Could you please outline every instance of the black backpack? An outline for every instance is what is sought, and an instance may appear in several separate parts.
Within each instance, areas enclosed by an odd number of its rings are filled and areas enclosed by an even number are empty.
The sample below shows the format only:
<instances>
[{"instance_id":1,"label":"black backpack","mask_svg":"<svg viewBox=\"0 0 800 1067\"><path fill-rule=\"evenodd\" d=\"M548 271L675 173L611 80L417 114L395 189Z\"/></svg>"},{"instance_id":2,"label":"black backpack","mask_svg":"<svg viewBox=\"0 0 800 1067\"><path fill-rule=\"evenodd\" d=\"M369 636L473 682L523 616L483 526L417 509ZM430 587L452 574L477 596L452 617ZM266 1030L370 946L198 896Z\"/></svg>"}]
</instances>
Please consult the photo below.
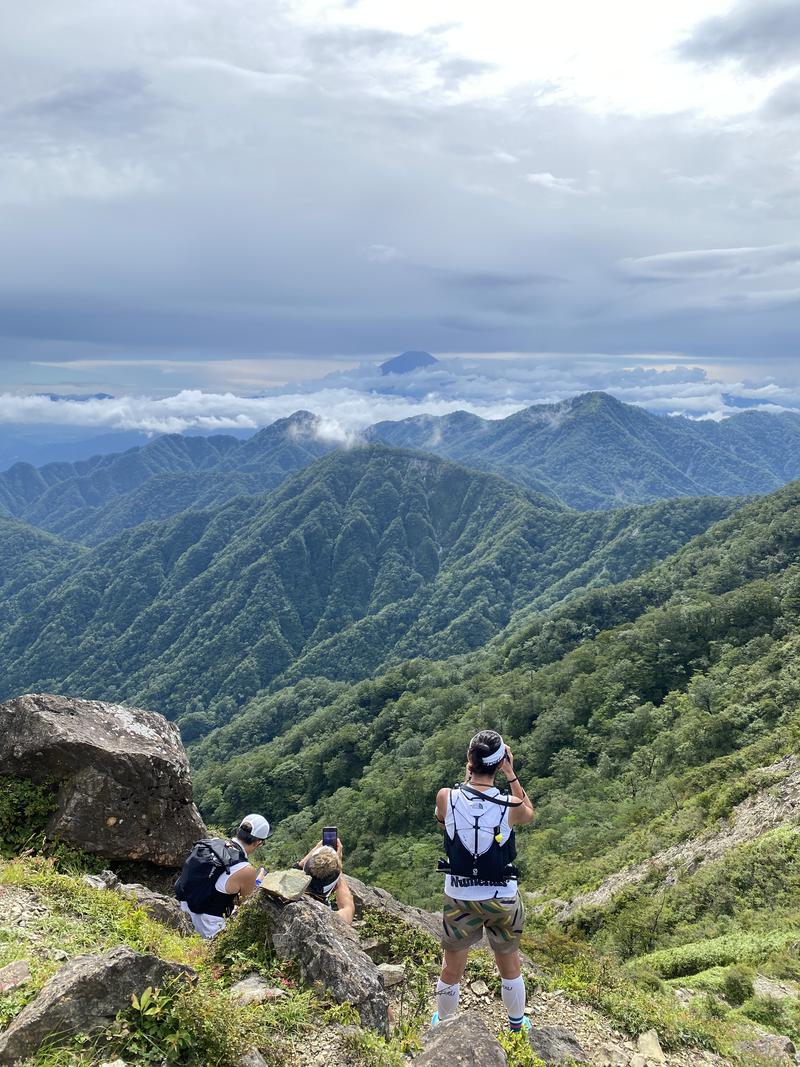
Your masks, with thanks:
<instances>
[{"instance_id":1,"label":"black backpack","mask_svg":"<svg viewBox=\"0 0 800 1067\"><path fill-rule=\"evenodd\" d=\"M190 910L197 914L207 914L223 917L229 916L232 912L239 895L223 893L214 888L217 878L223 873L229 873L232 866L246 860L246 854L238 844L214 838L198 841L193 847L174 886L176 899L186 903Z\"/></svg>"}]
</instances>

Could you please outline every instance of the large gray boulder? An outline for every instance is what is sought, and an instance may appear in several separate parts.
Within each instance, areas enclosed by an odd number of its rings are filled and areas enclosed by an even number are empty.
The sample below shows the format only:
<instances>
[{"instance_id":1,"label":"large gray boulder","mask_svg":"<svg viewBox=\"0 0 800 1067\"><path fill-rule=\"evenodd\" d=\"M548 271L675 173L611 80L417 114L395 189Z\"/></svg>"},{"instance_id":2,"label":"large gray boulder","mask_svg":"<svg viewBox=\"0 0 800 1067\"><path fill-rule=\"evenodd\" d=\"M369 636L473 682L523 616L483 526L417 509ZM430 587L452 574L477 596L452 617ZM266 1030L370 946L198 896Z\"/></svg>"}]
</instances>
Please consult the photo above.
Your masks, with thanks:
<instances>
[{"instance_id":1,"label":"large gray boulder","mask_svg":"<svg viewBox=\"0 0 800 1067\"><path fill-rule=\"evenodd\" d=\"M587 1055L574 1034L566 1028L558 1025L548 1025L541 1027L534 1027L529 1034L529 1042L534 1052L549 1067L564 1064L581 1063L586 1061Z\"/></svg>"},{"instance_id":2,"label":"large gray boulder","mask_svg":"<svg viewBox=\"0 0 800 1067\"><path fill-rule=\"evenodd\" d=\"M132 994L140 995L147 986L158 986L171 976L193 973L188 968L166 962L151 955L140 954L123 945L100 956L87 955L74 958L46 983L36 998L24 1008L0 1036L0 1064L13 1064L34 1054L44 1042L66 1041L76 1034L90 1034L109 1026L119 1012L130 1004Z\"/></svg>"},{"instance_id":3,"label":"large gray boulder","mask_svg":"<svg viewBox=\"0 0 800 1067\"><path fill-rule=\"evenodd\" d=\"M189 767L177 727L156 713L122 705L43 694L27 694L0 705L0 774L28 778L38 783L53 780L58 783L57 807L47 827L50 835L110 859L144 860L161 866L180 867L192 844L207 833L193 801Z\"/></svg>"},{"instance_id":4,"label":"large gray boulder","mask_svg":"<svg viewBox=\"0 0 800 1067\"><path fill-rule=\"evenodd\" d=\"M414 1067L508 1067L507 1057L502 1047L479 1015L470 1012L458 1015L453 1019L440 1023L429 1031L424 1040L424 1049L421 1055L413 1060Z\"/></svg>"},{"instance_id":5,"label":"large gray boulder","mask_svg":"<svg viewBox=\"0 0 800 1067\"><path fill-rule=\"evenodd\" d=\"M268 914L271 940L277 956L297 961L302 979L309 984L319 983L337 1003L349 1003L358 1011L362 1025L385 1035L389 1034L388 1000L381 977L375 965L362 949L353 930L329 908L308 897L286 905L266 894L259 893L253 905L261 908Z\"/></svg>"}]
</instances>

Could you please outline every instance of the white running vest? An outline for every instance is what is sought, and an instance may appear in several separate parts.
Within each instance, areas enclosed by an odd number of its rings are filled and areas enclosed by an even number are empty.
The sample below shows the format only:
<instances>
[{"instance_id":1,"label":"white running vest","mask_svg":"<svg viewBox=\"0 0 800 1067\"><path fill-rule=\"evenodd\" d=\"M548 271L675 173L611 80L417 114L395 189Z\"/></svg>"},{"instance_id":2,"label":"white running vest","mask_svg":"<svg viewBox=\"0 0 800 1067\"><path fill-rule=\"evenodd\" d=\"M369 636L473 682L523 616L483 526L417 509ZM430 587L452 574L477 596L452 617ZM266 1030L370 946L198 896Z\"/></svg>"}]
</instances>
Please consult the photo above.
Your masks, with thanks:
<instances>
[{"instance_id":1,"label":"white running vest","mask_svg":"<svg viewBox=\"0 0 800 1067\"><path fill-rule=\"evenodd\" d=\"M478 816L478 854L482 855L491 847L498 824L502 838L501 844L506 842L511 832L508 819L510 809L468 795L461 790L451 790L448 798L445 822L445 831L452 840L456 833L470 853L475 852L475 817ZM445 879L445 894L457 900L478 900L514 898L517 894L518 884L516 879L510 879L501 886L460 886L453 883L459 880L448 873ZM501 797L501 793L495 786L483 792L488 796Z\"/></svg>"}]
</instances>

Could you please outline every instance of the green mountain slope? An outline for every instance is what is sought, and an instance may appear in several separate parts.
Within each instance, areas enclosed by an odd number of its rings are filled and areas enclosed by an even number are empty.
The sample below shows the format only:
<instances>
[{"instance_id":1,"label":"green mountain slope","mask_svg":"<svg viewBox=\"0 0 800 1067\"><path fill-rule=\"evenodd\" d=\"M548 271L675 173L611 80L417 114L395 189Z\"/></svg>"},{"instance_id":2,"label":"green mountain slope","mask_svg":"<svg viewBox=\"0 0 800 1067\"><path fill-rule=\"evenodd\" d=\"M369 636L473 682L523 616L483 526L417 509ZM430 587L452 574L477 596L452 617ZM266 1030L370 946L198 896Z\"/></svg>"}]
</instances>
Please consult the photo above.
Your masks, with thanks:
<instances>
[{"instance_id":1,"label":"green mountain slope","mask_svg":"<svg viewBox=\"0 0 800 1067\"><path fill-rule=\"evenodd\" d=\"M461 776L465 741L482 725L498 727L511 745L539 813L534 829L523 836L521 852L527 887L546 897L568 897L599 884L605 876L703 831L760 785L760 770L795 748L800 724L800 484L795 483L723 520L637 580L577 596L478 653L441 662L410 660L358 685L333 687L310 681L254 700L235 721L192 746L199 796L207 817L225 820L258 801L280 824L275 848L290 850L325 821L339 825L356 869L411 899L434 899L440 885L434 867L439 842L429 817L436 788ZM586 928L629 956L676 943L669 932L623 946L638 913L633 905L617 936L600 917ZM781 923L790 910L789 891L800 871L793 858L780 891ZM675 939L695 937L687 920L685 933L676 903ZM718 908L714 936L732 924ZM725 871L738 862L736 850L725 859ZM771 930L768 905L758 921ZM703 878L725 878L712 865ZM648 908L653 884L642 890Z\"/></svg>"},{"instance_id":2,"label":"green mountain slope","mask_svg":"<svg viewBox=\"0 0 800 1067\"><path fill-rule=\"evenodd\" d=\"M65 564L79 561L84 554L84 550L17 520L0 518L0 616L5 609L8 599L32 584L44 579Z\"/></svg>"},{"instance_id":3,"label":"green mountain slope","mask_svg":"<svg viewBox=\"0 0 800 1067\"><path fill-rule=\"evenodd\" d=\"M110 540L31 585L19 601L10 600L0 635L0 691L8 694L38 687L99 697L133 699L174 715L212 703L223 718L261 689L311 675L350 680L368 675L391 661L420 654L443 656L477 649L533 603L565 596L570 590L608 582L615 574L638 572L738 505L724 500L682 501L650 508L579 515L532 496L497 477L468 470L437 458L373 446L335 453L301 472L269 496L239 498L217 509L188 512L159 524L146 524Z\"/></svg>"},{"instance_id":4,"label":"green mountain slope","mask_svg":"<svg viewBox=\"0 0 800 1067\"><path fill-rule=\"evenodd\" d=\"M397 446L425 449L482 469L491 469L519 483L546 490L573 507L583 509L607 507L685 495L766 493L800 475L800 415L747 412L717 423L657 416L601 393L589 393L558 404L535 406L494 422L461 412L444 416L419 416L399 422L382 422L368 430L368 437Z\"/></svg>"}]
</instances>

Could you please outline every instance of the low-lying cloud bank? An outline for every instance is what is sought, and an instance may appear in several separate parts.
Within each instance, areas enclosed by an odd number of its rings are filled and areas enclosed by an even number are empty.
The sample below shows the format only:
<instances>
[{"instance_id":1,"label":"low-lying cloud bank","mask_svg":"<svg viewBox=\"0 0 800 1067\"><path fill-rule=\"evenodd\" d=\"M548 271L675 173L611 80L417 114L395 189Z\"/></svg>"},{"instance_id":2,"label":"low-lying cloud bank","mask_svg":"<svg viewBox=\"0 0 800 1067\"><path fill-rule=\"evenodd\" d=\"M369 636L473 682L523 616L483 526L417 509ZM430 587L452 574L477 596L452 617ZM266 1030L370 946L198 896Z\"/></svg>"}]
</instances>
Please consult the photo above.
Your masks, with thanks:
<instances>
[{"instance_id":1,"label":"low-lying cloud bank","mask_svg":"<svg viewBox=\"0 0 800 1067\"><path fill-rule=\"evenodd\" d=\"M373 423L424 414L441 415L463 409L494 420L533 404L558 402L586 391L603 390L625 401L664 415L681 415L702 419L722 419L749 407L767 411L800 410L800 383L780 382L772 378L749 382L721 383L701 367L676 366L667 369L636 367L620 370L599 359L572 360L566 368L555 361L500 358L446 360L408 375L382 375L377 367L368 365L254 396L193 389L158 398L142 395L75 399L36 395L0 394L0 424L63 426L101 430L136 430L153 434L191 431L216 432L257 429L302 409L322 416L321 433L332 439L347 439Z\"/></svg>"}]
</instances>

